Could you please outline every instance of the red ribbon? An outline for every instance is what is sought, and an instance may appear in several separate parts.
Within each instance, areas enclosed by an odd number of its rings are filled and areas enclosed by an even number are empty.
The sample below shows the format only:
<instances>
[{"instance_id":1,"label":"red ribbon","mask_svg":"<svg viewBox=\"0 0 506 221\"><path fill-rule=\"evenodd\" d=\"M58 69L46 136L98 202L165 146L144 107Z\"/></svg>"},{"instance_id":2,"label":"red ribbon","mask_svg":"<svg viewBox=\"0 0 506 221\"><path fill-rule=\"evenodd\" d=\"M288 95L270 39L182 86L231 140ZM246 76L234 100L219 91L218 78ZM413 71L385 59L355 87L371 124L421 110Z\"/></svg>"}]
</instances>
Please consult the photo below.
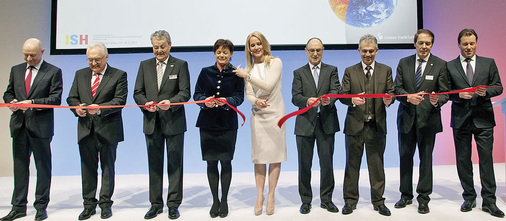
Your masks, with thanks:
<instances>
[{"instance_id":1,"label":"red ribbon","mask_svg":"<svg viewBox=\"0 0 506 221\"><path fill-rule=\"evenodd\" d=\"M488 86L482 85L475 87L452 91L447 92L435 93L422 92L418 93L410 94L395 95L381 94L329 94L318 97L316 101L304 108L293 112L285 116L278 121L278 127L282 128L281 127L285 122L287 120L292 117L305 113L323 98L352 98L356 97L363 98L381 98L396 97L400 97L412 95L436 95L453 94L457 93L466 92L475 93L478 88L483 87L503 87L501 86Z\"/></svg>"},{"instance_id":2,"label":"red ribbon","mask_svg":"<svg viewBox=\"0 0 506 221\"><path fill-rule=\"evenodd\" d=\"M114 108L135 107L148 108L153 106L176 105L194 104L212 102L218 100L218 98L211 98L213 99L206 100L194 101L184 102L165 104L158 104L155 102L151 105L113 105L91 106L62 106L58 105L36 104L12 103L0 103L0 107L7 107L28 108L50 108L57 109L55 108L66 109L91 109ZM242 126L244 125L245 121L245 115L241 112L235 107L231 105L224 98L219 100L222 101L228 106L235 111L242 117L243 121Z\"/></svg>"}]
</instances>

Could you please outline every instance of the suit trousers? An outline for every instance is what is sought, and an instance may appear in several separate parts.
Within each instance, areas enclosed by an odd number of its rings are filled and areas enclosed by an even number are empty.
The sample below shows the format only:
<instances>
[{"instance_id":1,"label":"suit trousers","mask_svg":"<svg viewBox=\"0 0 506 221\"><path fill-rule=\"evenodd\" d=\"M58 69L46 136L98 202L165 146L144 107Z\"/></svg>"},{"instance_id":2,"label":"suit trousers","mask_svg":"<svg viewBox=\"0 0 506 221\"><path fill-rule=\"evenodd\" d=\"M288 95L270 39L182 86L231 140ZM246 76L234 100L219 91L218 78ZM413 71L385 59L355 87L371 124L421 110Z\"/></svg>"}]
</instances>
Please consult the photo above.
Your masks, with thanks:
<instances>
[{"instance_id":1,"label":"suit trousers","mask_svg":"<svg viewBox=\"0 0 506 221\"><path fill-rule=\"evenodd\" d=\"M369 176L369 180L371 188L371 201L374 206L378 206L384 203L385 198L383 196L385 190L384 155L386 140L386 134L378 133L376 129L376 123L372 121L368 123L364 123L364 127L362 131L354 135L346 135L346 163L343 187L343 194L345 202L352 205L356 205L359 198L359 190L358 185L361 162L365 145L367 165L368 165Z\"/></svg>"},{"instance_id":2,"label":"suit trousers","mask_svg":"<svg viewBox=\"0 0 506 221\"><path fill-rule=\"evenodd\" d=\"M82 194L85 208L92 209L96 208L97 204L102 208L111 207L113 203L111 199L114 191L115 181L115 169L116 151L118 143L108 144L101 143L92 129L90 135L84 138L80 141L79 146L81 161L82 187ZM98 178L98 165L100 161L101 171L102 169L101 183L101 187L99 195L99 200L96 199L96 195Z\"/></svg>"},{"instance_id":3,"label":"suit trousers","mask_svg":"<svg viewBox=\"0 0 506 221\"><path fill-rule=\"evenodd\" d=\"M298 151L298 161L299 165L298 170L298 178L299 192L302 203L311 203L312 199L311 180L311 171L314 147L316 140L317 151L319 159L320 169L320 196L321 202L327 202L332 201L332 194L335 186L333 166L333 160L335 133L327 134L325 133L318 117L313 135L311 136L303 136L297 135L296 139Z\"/></svg>"},{"instance_id":4,"label":"suit trousers","mask_svg":"<svg viewBox=\"0 0 506 221\"><path fill-rule=\"evenodd\" d=\"M50 143L53 137L43 138L37 138L31 135L23 125L18 135L13 138L13 152L14 174L14 188L11 203L14 211L26 212L27 199L29 180L29 168L30 158L32 151L37 172L37 180L36 184L34 205L35 209L46 209L50 199L51 171L52 167L51 160L51 156Z\"/></svg>"},{"instance_id":5,"label":"suit trousers","mask_svg":"<svg viewBox=\"0 0 506 221\"><path fill-rule=\"evenodd\" d=\"M418 193L417 202L427 204L430 200L429 196L432 192L433 186L432 155L434 147L436 133L429 128L417 128L415 122L409 133L398 133L400 160L400 186L401 198L406 199L411 199L414 197L413 192L413 158L418 145L418 152L420 160L419 169L419 177L416 192Z\"/></svg>"},{"instance_id":6,"label":"suit trousers","mask_svg":"<svg viewBox=\"0 0 506 221\"><path fill-rule=\"evenodd\" d=\"M493 128L476 128L472 121L473 120L467 120L461 128L453 128L454 139L457 162L457 169L461 184L464 190L462 195L465 200L475 200L477 196L474 186L473 177L473 164L471 160L472 150L472 135L475 138L479 160L479 168L481 184L482 187L481 194L483 201L482 205L486 206L497 203L495 194L496 190L496 184L493 165Z\"/></svg>"},{"instance_id":7,"label":"suit trousers","mask_svg":"<svg viewBox=\"0 0 506 221\"><path fill-rule=\"evenodd\" d=\"M167 153L167 167L169 187L168 186L167 206L170 208L174 207L178 208L182 201L183 187L183 157L184 133L174 135L166 136L162 134L158 118L152 135L145 135L147 145L149 176L149 200L152 206L158 208L163 208L163 201L162 197L163 187L164 146L166 145Z\"/></svg>"}]
</instances>

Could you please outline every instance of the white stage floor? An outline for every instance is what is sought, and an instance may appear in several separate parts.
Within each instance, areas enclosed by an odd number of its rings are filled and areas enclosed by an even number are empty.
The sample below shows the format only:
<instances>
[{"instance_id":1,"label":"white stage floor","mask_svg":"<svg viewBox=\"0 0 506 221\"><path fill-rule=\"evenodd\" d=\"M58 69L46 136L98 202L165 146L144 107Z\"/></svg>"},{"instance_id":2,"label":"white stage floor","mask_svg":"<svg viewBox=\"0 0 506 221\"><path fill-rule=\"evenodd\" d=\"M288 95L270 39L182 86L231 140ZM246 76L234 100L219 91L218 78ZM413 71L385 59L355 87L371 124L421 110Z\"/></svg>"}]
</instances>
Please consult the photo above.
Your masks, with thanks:
<instances>
[{"instance_id":1,"label":"white stage floor","mask_svg":"<svg viewBox=\"0 0 506 221\"><path fill-rule=\"evenodd\" d=\"M239 220L243 221L256 220L288 220L292 221L311 220L364 220L368 219L383 220L421 221L432 220L494 220L498 219L481 210L481 196L477 200L477 207L470 212L464 213L459 210L463 200L461 196L462 190L457 175L456 166L434 166L434 190L429 205L431 213L423 215L417 213L417 202L402 209L395 209L394 205L401 195L398 190L399 182L399 168L386 168L387 184L385 193L386 205L392 212L391 217L385 217L374 211L370 202L370 196L367 170L361 170L360 187L360 200L355 211L351 215L336 214L330 213L319 207L319 171L313 171L313 208L309 214L303 215L298 212L301 202L298 194L297 179L297 172L282 171L277 189L275 214L270 216L265 215L265 202L262 216L254 216L253 212L256 196L253 173L234 173L229 198L229 215L223 220ZM116 180L116 187L114 196L113 215L109 220L143 220L144 213L149 209L148 192L148 175L117 175ZM51 193L51 201L48 208L49 221L59 221L76 220L82 209L80 176L53 177ZM184 199L180 207L181 217L177 220L213 220L222 218L209 218L209 210L212 202L206 175L202 174L184 174ZM11 210L10 202L12 191L13 177L0 178L0 217L5 215ZM497 204L500 209L506 211L505 163L495 164L497 187ZM333 200L340 210L344 204L342 197L342 182L344 174L344 170L335 170L336 185ZM33 206L35 177L31 177L27 216L18 220L34 220L35 212ZM480 193L478 165L474 165L476 191ZM166 207L164 213L151 220L168 220ZM100 209L97 209L97 215L92 216L89 220L100 220ZM415 182L418 175L416 167Z\"/></svg>"}]
</instances>

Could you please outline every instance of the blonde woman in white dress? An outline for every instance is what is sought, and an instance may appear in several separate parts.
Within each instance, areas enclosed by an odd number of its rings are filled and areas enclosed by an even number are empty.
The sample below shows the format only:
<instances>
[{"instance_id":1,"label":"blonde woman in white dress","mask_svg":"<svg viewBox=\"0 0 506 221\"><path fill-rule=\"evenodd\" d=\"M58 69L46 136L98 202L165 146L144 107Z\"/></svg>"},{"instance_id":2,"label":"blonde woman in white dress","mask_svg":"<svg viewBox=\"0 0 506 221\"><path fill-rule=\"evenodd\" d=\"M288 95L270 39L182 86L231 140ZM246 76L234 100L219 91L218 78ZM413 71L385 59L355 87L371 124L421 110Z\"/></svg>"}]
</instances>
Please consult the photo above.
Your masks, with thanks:
<instances>
[{"instance_id":1,"label":"blonde woman in white dress","mask_svg":"<svg viewBox=\"0 0 506 221\"><path fill-rule=\"evenodd\" d=\"M272 57L270 50L270 46L264 35L259 32L255 31L248 36L245 48L247 63L246 69L241 68L237 68L236 75L245 79L246 98L252 104L251 123L252 142L251 151L252 161L255 165L254 167L257 192L257 198L254 210L256 216L262 213L264 197L264 188L268 163L268 191L266 207L266 214L271 216L274 212L275 196L275 190L279 178L281 163L287 159L286 146L286 129L284 125L280 129L276 124L285 114L285 107L281 93L282 63L279 58Z\"/></svg>"}]
</instances>

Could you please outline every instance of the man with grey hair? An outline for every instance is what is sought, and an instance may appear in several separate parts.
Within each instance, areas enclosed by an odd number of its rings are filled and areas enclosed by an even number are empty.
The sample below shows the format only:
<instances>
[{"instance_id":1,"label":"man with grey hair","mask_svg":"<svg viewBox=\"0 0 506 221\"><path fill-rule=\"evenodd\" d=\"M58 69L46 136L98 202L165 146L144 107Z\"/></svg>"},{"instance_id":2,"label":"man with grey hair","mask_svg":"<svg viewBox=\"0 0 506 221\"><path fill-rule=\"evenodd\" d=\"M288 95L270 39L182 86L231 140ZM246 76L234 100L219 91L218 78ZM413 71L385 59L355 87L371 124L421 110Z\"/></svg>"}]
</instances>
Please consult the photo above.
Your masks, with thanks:
<instances>
[{"instance_id":1,"label":"man with grey hair","mask_svg":"<svg viewBox=\"0 0 506 221\"><path fill-rule=\"evenodd\" d=\"M342 212L344 214L351 214L356 207L359 197L359 191L358 184L361 161L365 147L371 191L371 199L374 209L382 215L390 216L391 212L384 204L385 199L383 196L385 187L384 161L383 157L385 149L387 128L386 117L386 107L390 106L394 100L392 97L376 98L365 98L356 97L352 98L341 98L340 102L348 106L344 129L346 148L346 163L343 190L343 194L345 202ZM375 61L375 56L378 51L377 39L371 35L365 35L360 38L358 51L362 60L361 62L345 69L345 71L342 81L342 94L383 94L394 95L394 86L392 78L392 71L390 67Z\"/></svg>"},{"instance_id":2,"label":"man with grey hair","mask_svg":"<svg viewBox=\"0 0 506 221\"><path fill-rule=\"evenodd\" d=\"M141 109L144 116L143 123L143 131L145 135L148 156L149 178L149 200L152 206L143 218L151 219L163 212L163 196L164 146L167 150L167 166L169 183L167 201L169 219L176 219L180 216L178 208L182 201L183 182L183 156L184 134L187 128L186 123L184 105L171 106L170 103L185 102L190 99L190 81L187 62L170 56L171 40L169 33L164 30L158 30L151 35L151 41L155 57L141 62L134 89L134 100L139 105L147 105Z\"/></svg>"},{"instance_id":3,"label":"man with grey hair","mask_svg":"<svg viewBox=\"0 0 506 221\"><path fill-rule=\"evenodd\" d=\"M114 189L116 150L119 142L124 140L122 117L122 108L98 108L103 105L125 105L127 98L127 73L121 70L112 67L107 64L108 58L107 49L103 43L98 42L89 44L86 53L89 67L77 71L67 99L68 106L82 106L87 108L70 109L78 119L78 141L81 160L82 190L84 209L77 219L84 220L89 218L96 213L95 209L98 204L101 209L101 218L106 219L112 216L111 207L113 203L111 199ZM99 161L102 172L101 188L98 201L96 197L98 169Z\"/></svg>"},{"instance_id":4,"label":"man with grey hair","mask_svg":"<svg viewBox=\"0 0 506 221\"><path fill-rule=\"evenodd\" d=\"M14 173L14 190L12 196L12 209L9 214L0 220L12 220L26 216L30 157L32 152L37 172L37 179L34 206L36 210L35 220L43 220L47 218L46 208L49 202L51 178L51 150L50 145L54 132L54 109L47 109L9 107L12 112L10 123L12 142ZM61 69L48 63L41 58L44 52L40 40L33 38L26 40L22 47L25 62L12 67L7 88L3 97L5 103L18 104L37 104L60 105L62 93L62 73Z\"/></svg>"}]
</instances>

